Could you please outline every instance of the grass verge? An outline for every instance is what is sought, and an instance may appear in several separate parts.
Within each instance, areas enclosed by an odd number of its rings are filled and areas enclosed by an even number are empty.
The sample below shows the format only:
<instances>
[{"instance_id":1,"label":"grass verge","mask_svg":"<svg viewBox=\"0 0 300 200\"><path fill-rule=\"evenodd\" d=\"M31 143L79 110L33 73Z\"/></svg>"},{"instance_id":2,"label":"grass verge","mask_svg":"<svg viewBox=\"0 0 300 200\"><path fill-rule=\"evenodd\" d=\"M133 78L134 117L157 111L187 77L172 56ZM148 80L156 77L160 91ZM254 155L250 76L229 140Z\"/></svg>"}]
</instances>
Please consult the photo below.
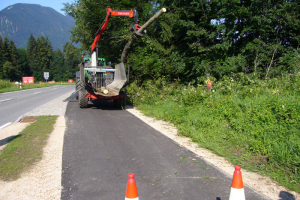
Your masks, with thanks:
<instances>
[{"instance_id":1,"label":"grass verge","mask_svg":"<svg viewBox=\"0 0 300 200\"><path fill-rule=\"evenodd\" d=\"M58 116L39 116L37 120L28 126L18 135L11 140L3 149L0 154L0 179L6 181L12 181L18 179L21 175L24 172L31 168L33 164L41 160L43 153L43 149L46 144L50 134L53 130L53 126Z\"/></svg>"},{"instance_id":2,"label":"grass verge","mask_svg":"<svg viewBox=\"0 0 300 200\"><path fill-rule=\"evenodd\" d=\"M208 149L221 156L226 157L233 165L237 164L248 170L270 177L286 187L300 193L300 139L300 75L288 76L266 80L262 80L248 75L237 74L232 77L225 77L213 85L214 92L207 92L203 85L193 86L186 86L173 83L168 83L162 79L144 83L141 88L134 83L127 87L127 97L138 109L142 110L144 114L171 122L178 128L179 133L190 138L200 146Z\"/></svg>"},{"instance_id":3,"label":"grass verge","mask_svg":"<svg viewBox=\"0 0 300 200\"><path fill-rule=\"evenodd\" d=\"M22 89L20 89L20 86L15 84L8 81L2 80L0 80L0 93L10 92L14 91L18 91L22 90L38 88L49 87L57 85L75 85L75 83L64 82L60 83L48 83L42 82L31 84L22 84Z\"/></svg>"}]
</instances>

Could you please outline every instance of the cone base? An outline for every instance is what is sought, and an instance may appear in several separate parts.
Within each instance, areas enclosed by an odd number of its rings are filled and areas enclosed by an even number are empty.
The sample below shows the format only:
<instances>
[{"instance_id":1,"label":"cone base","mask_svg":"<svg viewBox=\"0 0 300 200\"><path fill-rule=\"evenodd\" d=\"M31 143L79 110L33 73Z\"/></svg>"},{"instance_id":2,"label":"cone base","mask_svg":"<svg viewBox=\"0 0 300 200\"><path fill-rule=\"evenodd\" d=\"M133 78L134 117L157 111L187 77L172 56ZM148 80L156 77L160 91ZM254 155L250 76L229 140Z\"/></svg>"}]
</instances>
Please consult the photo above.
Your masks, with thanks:
<instances>
[{"instance_id":1,"label":"cone base","mask_svg":"<svg viewBox=\"0 0 300 200\"><path fill-rule=\"evenodd\" d=\"M138 196L137 198L126 198L125 196L125 200L139 200Z\"/></svg>"},{"instance_id":2,"label":"cone base","mask_svg":"<svg viewBox=\"0 0 300 200\"><path fill-rule=\"evenodd\" d=\"M229 200L245 200L245 195L244 188L240 189L231 188L231 190Z\"/></svg>"}]
</instances>

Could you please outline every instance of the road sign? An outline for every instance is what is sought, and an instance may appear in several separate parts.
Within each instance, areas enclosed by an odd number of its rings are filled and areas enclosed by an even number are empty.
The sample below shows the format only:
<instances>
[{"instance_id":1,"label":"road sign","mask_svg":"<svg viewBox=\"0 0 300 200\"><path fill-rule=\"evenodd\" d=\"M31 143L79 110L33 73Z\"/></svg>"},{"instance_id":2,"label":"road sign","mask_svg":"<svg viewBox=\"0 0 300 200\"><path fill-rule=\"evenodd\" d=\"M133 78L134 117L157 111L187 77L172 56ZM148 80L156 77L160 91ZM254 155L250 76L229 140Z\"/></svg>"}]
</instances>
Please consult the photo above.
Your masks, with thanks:
<instances>
[{"instance_id":1,"label":"road sign","mask_svg":"<svg viewBox=\"0 0 300 200\"><path fill-rule=\"evenodd\" d=\"M49 77L49 72L44 72L44 77L46 80L46 84Z\"/></svg>"},{"instance_id":2,"label":"road sign","mask_svg":"<svg viewBox=\"0 0 300 200\"><path fill-rule=\"evenodd\" d=\"M44 78L47 80L49 77L49 72L44 72Z\"/></svg>"}]
</instances>

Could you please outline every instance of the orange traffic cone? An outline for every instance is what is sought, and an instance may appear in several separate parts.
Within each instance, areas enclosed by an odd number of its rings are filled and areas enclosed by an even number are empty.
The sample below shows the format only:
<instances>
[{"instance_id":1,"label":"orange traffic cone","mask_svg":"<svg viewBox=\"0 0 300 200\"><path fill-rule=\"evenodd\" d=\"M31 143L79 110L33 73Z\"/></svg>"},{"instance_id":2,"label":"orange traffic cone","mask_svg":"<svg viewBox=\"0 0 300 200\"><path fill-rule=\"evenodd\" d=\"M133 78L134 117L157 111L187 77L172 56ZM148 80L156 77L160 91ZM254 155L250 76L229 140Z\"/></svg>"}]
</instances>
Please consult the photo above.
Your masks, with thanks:
<instances>
[{"instance_id":1,"label":"orange traffic cone","mask_svg":"<svg viewBox=\"0 0 300 200\"><path fill-rule=\"evenodd\" d=\"M135 175L132 173L128 175L129 178L127 183L127 187L125 200L139 200L138 195L136 184L136 182L134 178Z\"/></svg>"},{"instance_id":2,"label":"orange traffic cone","mask_svg":"<svg viewBox=\"0 0 300 200\"><path fill-rule=\"evenodd\" d=\"M231 189L229 200L245 200L245 194L243 184L241 170L240 172L241 167L239 166L235 166L235 172L234 172L232 184Z\"/></svg>"}]
</instances>

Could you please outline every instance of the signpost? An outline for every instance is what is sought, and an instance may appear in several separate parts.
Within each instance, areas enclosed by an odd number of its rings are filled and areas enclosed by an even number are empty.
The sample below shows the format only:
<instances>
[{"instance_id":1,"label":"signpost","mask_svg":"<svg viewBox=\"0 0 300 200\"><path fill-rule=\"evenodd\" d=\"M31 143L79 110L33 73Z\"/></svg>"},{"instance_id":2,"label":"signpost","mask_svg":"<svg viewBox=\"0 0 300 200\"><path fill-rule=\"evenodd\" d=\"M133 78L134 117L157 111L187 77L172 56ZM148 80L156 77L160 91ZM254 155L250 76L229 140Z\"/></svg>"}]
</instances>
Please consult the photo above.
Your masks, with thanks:
<instances>
[{"instance_id":1,"label":"signpost","mask_svg":"<svg viewBox=\"0 0 300 200\"><path fill-rule=\"evenodd\" d=\"M49 77L49 72L44 72L44 77L46 80L46 84Z\"/></svg>"}]
</instances>

